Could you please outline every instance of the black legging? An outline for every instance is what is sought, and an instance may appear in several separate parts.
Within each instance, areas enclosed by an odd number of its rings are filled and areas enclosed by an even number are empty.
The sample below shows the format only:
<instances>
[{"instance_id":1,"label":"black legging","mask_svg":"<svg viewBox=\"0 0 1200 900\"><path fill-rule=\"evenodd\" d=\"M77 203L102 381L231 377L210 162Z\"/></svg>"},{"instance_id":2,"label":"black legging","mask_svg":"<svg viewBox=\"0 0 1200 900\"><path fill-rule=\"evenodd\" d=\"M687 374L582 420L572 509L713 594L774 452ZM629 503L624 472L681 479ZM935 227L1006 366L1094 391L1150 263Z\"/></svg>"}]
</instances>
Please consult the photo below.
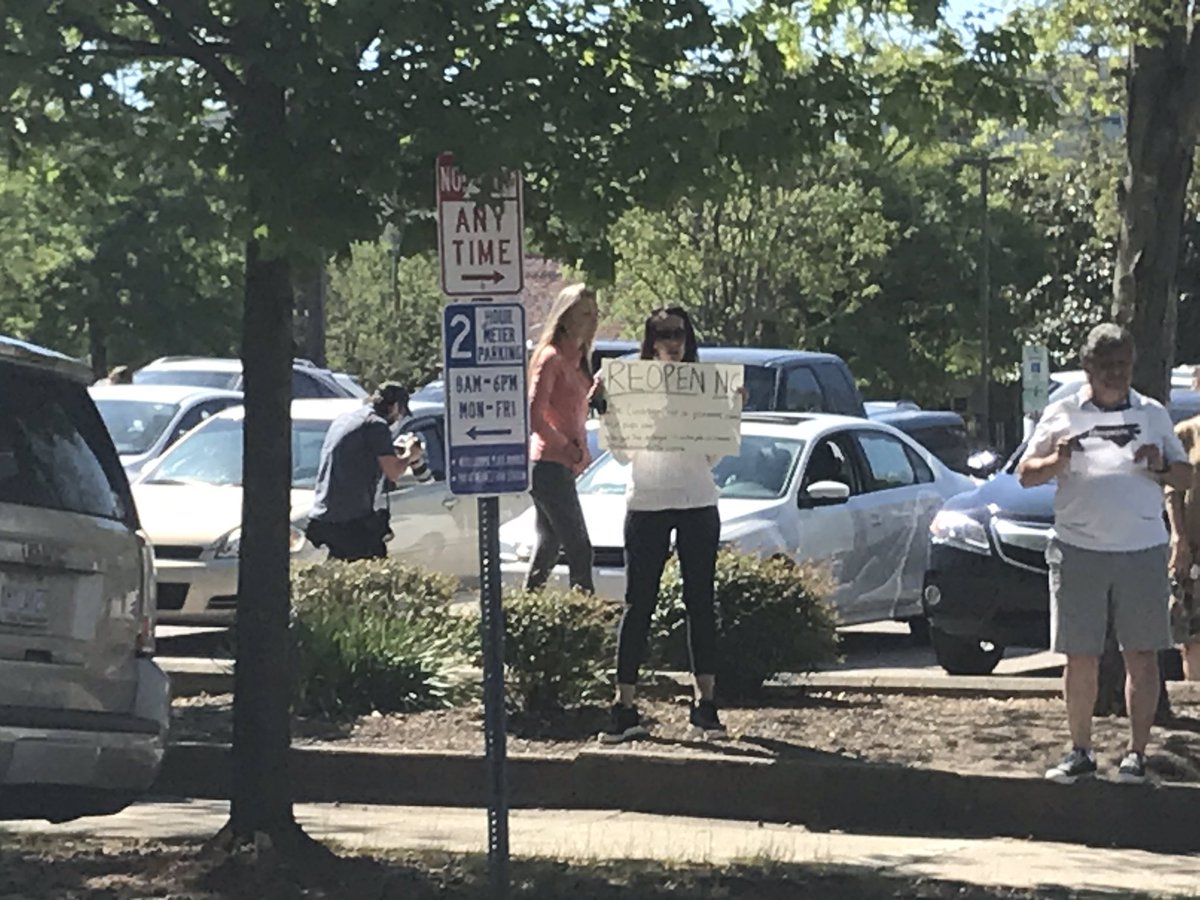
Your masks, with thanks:
<instances>
[{"instance_id":1,"label":"black legging","mask_svg":"<svg viewBox=\"0 0 1200 900\"><path fill-rule=\"evenodd\" d=\"M717 506L701 508L627 512L624 530L626 565L625 610L620 624L617 659L617 684L637 684L639 665L644 657L652 615L657 602L661 576L670 552L670 534L675 531L683 582L683 596L688 622L688 641L692 670L695 675L712 675L716 668L716 628L714 608L714 579L720 532L720 521Z\"/></svg>"}]
</instances>

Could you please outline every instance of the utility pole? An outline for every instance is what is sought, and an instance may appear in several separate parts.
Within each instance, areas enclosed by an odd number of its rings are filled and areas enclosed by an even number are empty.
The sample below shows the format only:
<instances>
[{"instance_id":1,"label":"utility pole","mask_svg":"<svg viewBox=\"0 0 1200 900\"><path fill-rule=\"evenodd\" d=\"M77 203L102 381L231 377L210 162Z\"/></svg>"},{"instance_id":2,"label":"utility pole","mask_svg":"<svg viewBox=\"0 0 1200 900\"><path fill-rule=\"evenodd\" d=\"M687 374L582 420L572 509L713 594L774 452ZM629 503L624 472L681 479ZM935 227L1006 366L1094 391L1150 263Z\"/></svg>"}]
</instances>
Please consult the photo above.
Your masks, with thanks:
<instances>
[{"instance_id":1,"label":"utility pole","mask_svg":"<svg viewBox=\"0 0 1200 900\"><path fill-rule=\"evenodd\" d=\"M996 156L985 154L980 156L963 157L957 160L958 167L969 166L979 168L980 178L981 227L978 265L981 326L980 404L979 431L985 442L991 443L990 398L990 380L991 356L990 333L991 302L990 255L991 245L989 203L991 170L993 166L1015 161L1013 156Z\"/></svg>"}]
</instances>

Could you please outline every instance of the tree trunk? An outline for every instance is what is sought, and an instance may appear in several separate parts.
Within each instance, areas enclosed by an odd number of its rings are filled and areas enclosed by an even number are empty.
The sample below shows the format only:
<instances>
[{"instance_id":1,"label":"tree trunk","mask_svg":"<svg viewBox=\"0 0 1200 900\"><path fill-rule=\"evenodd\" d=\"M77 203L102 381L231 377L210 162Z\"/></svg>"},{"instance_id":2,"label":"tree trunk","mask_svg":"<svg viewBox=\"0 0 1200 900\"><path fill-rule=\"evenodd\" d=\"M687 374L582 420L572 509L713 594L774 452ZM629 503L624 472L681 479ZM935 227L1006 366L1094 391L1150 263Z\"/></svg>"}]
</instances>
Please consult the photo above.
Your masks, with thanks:
<instances>
[{"instance_id":1,"label":"tree trunk","mask_svg":"<svg viewBox=\"0 0 1200 900\"><path fill-rule=\"evenodd\" d=\"M1138 351L1134 382L1140 391L1163 401L1167 399L1174 354L1178 301L1177 278L1187 186L1191 173L1195 143L1188 109L1190 80L1179 76L1186 69L1187 35L1180 29L1172 29L1158 45L1133 48L1128 85L1126 170L1117 190L1121 221L1114 280L1113 316L1132 330Z\"/></svg>"},{"instance_id":2,"label":"tree trunk","mask_svg":"<svg viewBox=\"0 0 1200 900\"><path fill-rule=\"evenodd\" d=\"M90 314L87 320L89 355L92 372L96 379L104 378L109 370L107 348L107 329L99 316L95 314Z\"/></svg>"},{"instance_id":3,"label":"tree trunk","mask_svg":"<svg viewBox=\"0 0 1200 900\"><path fill-rule=\"evenodd\" d=\"M1182 19L1167 17L1164 3L1154 11L1143 9L1148 21L1161 14L1159 27L1149 27L1154 39L1132 49L1128 76L1125 171L1117 192L1121 221L1114 277L1113 316L1132 331L1138 351L1133 383L1140 391L1164 402L1169 399L1171 370L1174 363L1178 309L1177 279L1187 187L1191 175L1196 139L1196 71L1187 28ZM1124 711L1123 694L1124 669L1111 642L1102 661L1097 713L1118 714ZM1158 715L1170 714L1164 679Z\"/></svg>"},{"instance_id":4,"label":"tree trunk","mask_svg":"<svg viewBox=\"0 0 1200 900\"><path fill-rule=\"evenodd\" d=\"M293 280L296 297L296 312L298 317L296 342L298 354L322 367L326 366L325 341L325 302L327 286L327 273L323 260L315 263L299 267Z\"/></svg>"},{"instance_id":5,"label":"tree trunk","mask_svg":"<svg viewBox=\"0 0 1200 900\"><path fill-rule=\"evenodd\" d=\"M269 227L270 246L253 237L247 243L242 351L245 385L242 530L240 549L233 733L233 789L230 821L214 841L227 847L250 841L261 847L264 839L291 855L307 841L294 819L289 774L291 673L290 666L290 551L291 427L290 412L294 297L285 236ZM286 160L286 116L283 91L251 69L240 114L249 142L266 159ZM270 190L269 176L260 170L250 190L250 210L267 225L279 221L278 194ZM279 179L290 179L293 175L282 167Z\"/></svg>"}]
</instances>

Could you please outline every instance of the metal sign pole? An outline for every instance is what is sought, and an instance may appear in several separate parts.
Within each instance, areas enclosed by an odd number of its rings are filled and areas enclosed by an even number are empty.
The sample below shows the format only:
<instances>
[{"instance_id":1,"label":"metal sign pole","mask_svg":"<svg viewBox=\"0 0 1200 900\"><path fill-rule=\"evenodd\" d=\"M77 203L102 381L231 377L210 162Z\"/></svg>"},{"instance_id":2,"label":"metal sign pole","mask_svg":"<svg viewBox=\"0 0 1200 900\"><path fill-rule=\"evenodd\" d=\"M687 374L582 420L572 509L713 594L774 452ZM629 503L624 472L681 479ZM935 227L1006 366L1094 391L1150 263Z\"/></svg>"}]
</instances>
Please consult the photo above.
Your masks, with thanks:
<instances>
[{"instance_id":1,"label":"metal sign pole","mask_svg":"<svg viewBox=\"0 0 1200 900\"><path fill-rule=\"evenodd\" d=\"M508 792L506 773L506 737L504 663L504 625L502 605L499 536L499 501L497 497L478 498L478 508L481 590L480 597L485 723L485 741L489 794L488 817L488 860L491 897L501 900L509 895L509 859Z\"/></svg>"}]
</instances>

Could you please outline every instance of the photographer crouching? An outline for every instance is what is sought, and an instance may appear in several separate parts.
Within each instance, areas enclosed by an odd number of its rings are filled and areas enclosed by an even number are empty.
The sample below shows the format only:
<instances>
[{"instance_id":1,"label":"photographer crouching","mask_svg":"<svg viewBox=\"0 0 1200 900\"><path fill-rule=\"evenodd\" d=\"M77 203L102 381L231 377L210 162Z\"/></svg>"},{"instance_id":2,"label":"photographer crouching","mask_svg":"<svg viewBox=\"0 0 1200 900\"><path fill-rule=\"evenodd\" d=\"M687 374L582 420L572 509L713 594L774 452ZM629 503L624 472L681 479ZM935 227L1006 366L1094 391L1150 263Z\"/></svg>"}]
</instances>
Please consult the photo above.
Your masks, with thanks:
<instances>
[{"instance_id":1,"label":"photographer crouching","mask_svg":"<svg viewBox=\"0 0 1200 900\"><path fill-rule=\"evenodd\" d=\"M409 414L409 393L398 384L388 382L380 386L371 397L369 404L338 417L331 425L322 447L317 478L315 502L306 531L307 538L317 547L327 546L330 559L353 560L387 557L385 541L391 536L388 510L375 508L382 477L395 482L411 469L416 474L426 470L419 441L402 436L394 446L390 427Z\"/></svg>"}]
</instances>

